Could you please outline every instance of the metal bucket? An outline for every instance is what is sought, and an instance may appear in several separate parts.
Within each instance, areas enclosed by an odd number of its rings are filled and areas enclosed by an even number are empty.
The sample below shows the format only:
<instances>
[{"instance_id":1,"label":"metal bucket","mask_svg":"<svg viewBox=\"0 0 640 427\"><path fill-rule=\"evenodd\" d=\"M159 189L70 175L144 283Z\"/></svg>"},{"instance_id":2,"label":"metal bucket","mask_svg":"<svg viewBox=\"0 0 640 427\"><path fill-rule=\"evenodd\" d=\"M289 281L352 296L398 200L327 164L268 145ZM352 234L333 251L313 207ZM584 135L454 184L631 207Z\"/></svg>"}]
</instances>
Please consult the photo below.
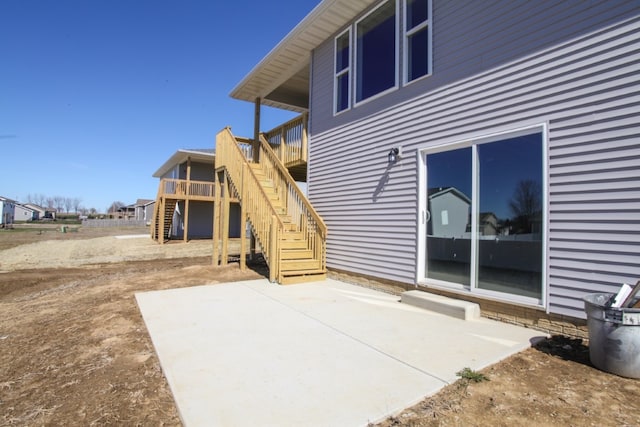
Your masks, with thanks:
<instances>
[{"instance_id":1,"label":"metal bucket","mask_svg":"<svg viewBox=\"0 0 640 427\"><path fill-rule=\"evenodd\" d=\"M608 293L587 294L584 299L589 335L589 349L591 363L601 370L629 378L640 378L640 309L606 307L607 303L614 294Z\"/></svg>"}]
</instances>

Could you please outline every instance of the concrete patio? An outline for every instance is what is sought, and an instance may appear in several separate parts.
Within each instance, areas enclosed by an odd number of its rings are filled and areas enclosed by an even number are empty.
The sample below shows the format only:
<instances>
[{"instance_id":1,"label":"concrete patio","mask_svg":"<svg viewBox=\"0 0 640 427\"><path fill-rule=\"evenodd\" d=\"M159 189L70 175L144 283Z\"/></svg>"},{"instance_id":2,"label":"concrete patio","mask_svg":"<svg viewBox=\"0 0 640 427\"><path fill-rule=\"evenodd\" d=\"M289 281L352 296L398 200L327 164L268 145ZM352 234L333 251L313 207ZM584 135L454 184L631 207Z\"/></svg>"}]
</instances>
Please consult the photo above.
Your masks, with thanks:
<instances>
[{"instance_id":1,"label":"concrete patio","mask_svg":"<svg viewBox=\"0 0 640 427\"><path fill-rule=\"evenodd\" d=\"M530 346L533 341L544 336L542 332L484 319L465 321L401 303L399 297L329 279L324 281L286 287L259 280L141 293L135 295L184 424L188 426L363 426L386 418L432 394L458 378L455 373L464 368L481 369Z\"/></svg>"}]
</instances>

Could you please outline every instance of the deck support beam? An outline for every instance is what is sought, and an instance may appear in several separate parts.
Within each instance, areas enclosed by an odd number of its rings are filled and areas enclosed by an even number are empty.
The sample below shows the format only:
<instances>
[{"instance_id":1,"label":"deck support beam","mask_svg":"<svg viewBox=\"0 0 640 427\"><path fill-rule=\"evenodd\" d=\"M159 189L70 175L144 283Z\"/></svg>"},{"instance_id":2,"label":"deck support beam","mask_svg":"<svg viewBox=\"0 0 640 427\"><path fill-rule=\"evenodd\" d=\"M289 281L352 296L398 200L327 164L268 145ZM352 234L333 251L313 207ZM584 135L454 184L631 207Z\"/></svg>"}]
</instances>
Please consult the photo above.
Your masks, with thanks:
<instances>
[{"instance_id":1,"label":"deck support beam","mask_svg":"<svg viewBox=\"0 0 640 427\"><path fill-rule=\"evenodd\" d=\"M254 163L259 163L259 153L260 145L259 141L260 127L261 101L260 96L255 99L254 118L254 131L252 147L252 154Z\"/></svg>"},{"instance_id":2,"label":"deck support beam","mask_svg":"<svg viewBox=\"0 0 640 427\"><path fill-rule=\"evenodd\" d=\"M183 241L186 242L188 241L189 215L189 208L190 202L189 198L190 192L191 161L190 155L187 159L186 184L185 194L187 195L185 202L184 218L184 222Z\"/></svg>"},{"instance_id":3,"label":"deck support beam","mask_svg":"<svg viewBox=\"0 0 640 427\"><path fill-rule=\"evenodd\" d=\"M213 214L213 247L212 266L219 266L219 257L220 253L219 249L220 241L220 228L221 224L220 220L221 214L220 210L221 204L221 200L220 196L221 192L219 177L219 173L214 169L214 191Z\"/></svg>"},{"instance_id":4,"label":"deck support beam","mask_svg":"<svg viewBox=\"0 0 640 427\"><path fill-rule=\"evenodd\" d=\"M247 186L245 185L247 177L248 171L248 164L244 163L242 173L241 191L240 216L240 257L239 261L240 265L240 270L246 270L246 254L247 250L246 246L246 234L247 216L247 212L245 206L247 198Z\"/></svg>"},{"instance_id":5,"label":"deck support beam","mask_svg":"<svg viewBox=\"0 0 640 427\"><path fill-rule=\"evenodd\" d=\"M223 197L221 209L222 210L221 217L221 223L222 243L221 260L220 265L225 267L228 263L229 223L230 203L229 192L230 188L225 172L221 175L223 179L222 184L222 197Z\"/></svg>"},{"instance_id":6,"label":"deck support beam","mask_svg":"<svg viewBox=\"0 0 640 427\"><path fill-rule=\"evenodd\" d=\"M258 164L259 160L259 154L260 144L259 140L260 134L260 126L261 104L261 98L257 97L255 100L254 119L254 131L252 148L253 162ZM250 238L249 256L250 260L254 260L256 252L256 241L255 237L253 233L251 233Z\"/></svg>"}]
</instances>

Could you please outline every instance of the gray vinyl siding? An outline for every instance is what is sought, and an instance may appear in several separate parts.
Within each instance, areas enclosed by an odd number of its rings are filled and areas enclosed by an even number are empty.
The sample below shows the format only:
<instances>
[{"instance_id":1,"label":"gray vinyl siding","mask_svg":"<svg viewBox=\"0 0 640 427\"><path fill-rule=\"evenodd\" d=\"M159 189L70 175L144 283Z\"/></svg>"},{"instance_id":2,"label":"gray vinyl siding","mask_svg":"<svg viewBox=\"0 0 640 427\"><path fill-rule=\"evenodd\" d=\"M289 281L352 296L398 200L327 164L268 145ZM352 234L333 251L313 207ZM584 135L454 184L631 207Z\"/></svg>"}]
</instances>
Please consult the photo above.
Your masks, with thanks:
<instances>
[{"instance_id":1,"label":"gray vinyl siding","mask_svg":"<svg viewBox=\"0 0 640 427\"><path fill-rule=\"evenodd\" d=\"M399 73L399 88L386 95L363 103L335 116L333 112L333 51L334 37L330 38L314 52L311 105L313 116L311 132L318 133L365 117L423 94L471 77L552 46L560 40L569 40L638 14L640 3L636 0L602 0L598 1L568 0L535 0L523 1L503 0L491 1L459 0L433 0L433 75L402 86L403 69ZM401 40L399 58L403 58ZM352 76L355 71L352 63Z\"/></svg>"},{"instance_id":2,"label":"gray vinyl siding","mask_svg":"<svg viewBox=\"0 0 640 427\"><path fill-rule=\"evenodd\" d=\"M196 162L192 161L191 166L191 172L190 179L196 181L201 181L214 182L214 169L212 163L204 163ZM185 162L180 165L179 170L179 179L187 179L187 162Z\"/></svg>"},{"instance_id":3,"label":"gray vinyl siding","mask_svg":"<svg viewBox=\"0 0 640 427\"><path fill-rule=\"evenodd\" d=\"M547 276L548 308L549 312L584 318L582 295L591 292L615 292L623 282L633 283L640 278L640 25L638 2L470 2L468 11L457 2L434 2L434 75L336 117L332 117L333 63L332 38L313 52L309 186L310 199L328 225L327 263L330 268L415 284L417 256L418 182L417 150L540 124L547 124L548 149ZM404 153L400 163L387 168L387 151L401 145ZM475 43L470 26L471 19L475 24L473 31L486 34ZM490 24L502 31L498 37L490 32ZM465 40L468 46L454 48Z\"/></svg>"}]
</instances>

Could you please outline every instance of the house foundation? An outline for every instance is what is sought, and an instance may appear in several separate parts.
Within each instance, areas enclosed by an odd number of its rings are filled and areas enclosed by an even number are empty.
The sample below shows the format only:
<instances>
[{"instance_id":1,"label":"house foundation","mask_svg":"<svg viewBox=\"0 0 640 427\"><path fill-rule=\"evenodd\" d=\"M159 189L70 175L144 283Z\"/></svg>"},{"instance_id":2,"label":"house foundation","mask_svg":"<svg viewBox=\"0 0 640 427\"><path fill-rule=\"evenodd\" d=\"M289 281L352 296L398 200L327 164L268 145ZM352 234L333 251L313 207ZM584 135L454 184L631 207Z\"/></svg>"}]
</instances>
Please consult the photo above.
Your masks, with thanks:
<instances>
[{"instance_id":1,"label":"house foundation","mask_svg":"<svg viewBox=\"0 0 640 427\"><path fill-rule=\"evenodd\" d=\"M470 302L477 303L480 307L482 317L538 330L553 335L563 335L568 337L581 339L587 343L589 338L586 320L572 317L548 313L541 309L503 302L489 300L433 288L417 287L422 291ZM333 269L328 269L328 277L333 279L389 293L398 296L403 292L417 289L414 285Z\"/></svg>"}]
</instances>

